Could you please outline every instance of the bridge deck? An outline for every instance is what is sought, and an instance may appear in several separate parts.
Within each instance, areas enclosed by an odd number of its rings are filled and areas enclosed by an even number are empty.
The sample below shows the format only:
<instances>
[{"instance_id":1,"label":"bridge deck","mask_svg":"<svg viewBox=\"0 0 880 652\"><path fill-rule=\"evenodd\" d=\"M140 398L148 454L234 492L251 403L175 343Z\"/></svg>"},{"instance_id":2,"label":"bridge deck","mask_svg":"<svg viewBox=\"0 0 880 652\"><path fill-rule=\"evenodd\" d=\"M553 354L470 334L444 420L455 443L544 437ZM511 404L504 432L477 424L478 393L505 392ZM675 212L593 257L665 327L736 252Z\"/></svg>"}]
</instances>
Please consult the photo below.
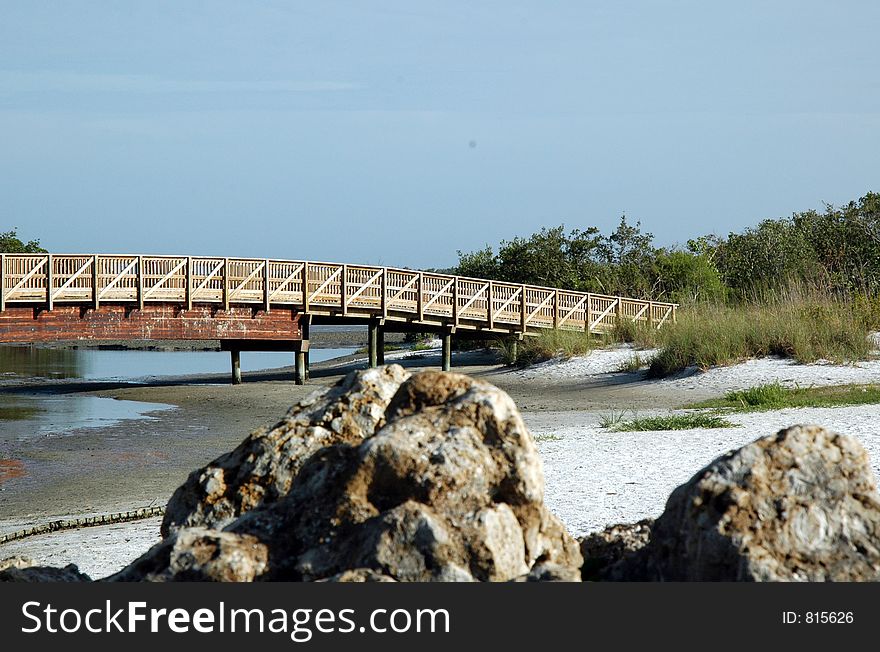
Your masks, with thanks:
<instances>
[{"instance_id":1,"label":"bridge deck","mask_svg":"<svg viewBox=\"0 0 880 652\"><path fill-rule=\"evenodd\" d=\"M58 306L102 307L105 303L143 310L151 304L177 307L175 314L186 316L195 306L214 308L228 316L235 309L250 307L252 319L275 310L335 319L360 319L369 318L434 327L532 335L537 329L552 328L599 333L611 330L618 319L645 323L657 328L675 319L676 304L392 268L306 261L180 256L114 255L2 254L0 258L0 317L10 316L16 306L51 311ZM13 323L0 318L0 342L12 340ZM204 334L189 330L185 337L214 339L217 330L206 327ZM280 334L282 338L299 337L298 329ZM60 329L57 339L73 339ZM89 311L79 311L83 319Z\"/></svg>"}]
</instances>

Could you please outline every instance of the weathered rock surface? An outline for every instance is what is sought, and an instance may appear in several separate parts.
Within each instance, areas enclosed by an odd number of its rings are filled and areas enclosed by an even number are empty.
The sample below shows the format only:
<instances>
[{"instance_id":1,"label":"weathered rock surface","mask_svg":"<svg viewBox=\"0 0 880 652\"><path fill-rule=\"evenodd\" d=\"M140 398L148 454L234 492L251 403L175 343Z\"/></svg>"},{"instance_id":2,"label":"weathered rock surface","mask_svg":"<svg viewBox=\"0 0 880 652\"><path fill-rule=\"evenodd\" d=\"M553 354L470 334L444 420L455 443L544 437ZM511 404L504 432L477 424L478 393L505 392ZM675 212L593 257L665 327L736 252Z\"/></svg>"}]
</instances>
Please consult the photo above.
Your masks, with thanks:
<instances>
[{"instance_id":1,"label":"weathered rock surface","mask_svg":"<svg viewBox=\"0 0 880 652\"><path fill-rule=\"evenodd\" d=\"M327 393L293 409L283 423L267 433L255 433L236 450L192 476L173 498L164 530L173 534L114 579L253 579L306 580L386 577L398 581L508 581L527 574L538 565L549 564L574 576L582 564L578 545L543 504L543 470L532 438L511 399L495 387L455 373L425 372L411 376L394 365L382 369L355 373ZM206 523L212 530L188 527L194 523ZM232 564L229 578L220 569Z\"/></svg>"},{"instance_id":2,"label":"weathered rock surface","mask_svg":"<svg viewBox=\"0 0 880 652\"><path fill-rule=\"evenodd\" d=\"M267 567L267 549L256 537L212 530L200 527L179 529L125 569L106 579L110 581L204 581L249 582L262 575Z\"/></svg>"},{"instance_id":3,"label":"weathered rock surface","mask_svg":"<svg viewBox=\"0 0 880 652\"><path fill-rule=\"evenodd\" d=\"M637 553L620 561L608 575L615 579L694 581L851 581L880 580L880 499L866 452L855 438L835 434L817 426L794 426L720 457L671 494L664 512L652 528L650 542Z\"/></svg>"},{"instance_id":4,"label":"weathered rock surface","mask_svg":"<svg viewBox=\"0 0 880 652\"><path fill-rule=\"evenodd\" d=\"M15 556L0 561L0 582L90 582L91 578L87 575L80 572L76 565L71 564L63 568L40 566L32 559L22 556Z\"/></svg>"},{"instance_id":5,"label":"weathered rock surface","mask_svg":"<svg viewBox=\"0 0 880 652\"><path fill-rule=\"evenodd\" d=\"M646 519L633 524L620 524L609 526L602 531L589 534L581 540L580 548L584 561L582 568L582 579L587 580L600 580L605 578L608 571L613 565L645 547L650 539L654 519Z\"/></svg>"},{"instance_id":6,"label":"weathered rock surface","mask_svg":"<svg viewBox=\"0 0 880 652\"><path fill-rule=\"evenodd\" d=\"M316 392L291 408L283 420L270 429L256 430L234 450L221 456L206 466L191 473L185 484L176 490L168 504L161 531L165 537L175 528L183 526L204 526L220 529L244 512L275 501L287 493L303 462L311 455L325 446L344 443L356 445L372 435L384 422L386 407L400 385L410 374L397 364L350 375L329 391Z\"/></svg>"}]
</instances>

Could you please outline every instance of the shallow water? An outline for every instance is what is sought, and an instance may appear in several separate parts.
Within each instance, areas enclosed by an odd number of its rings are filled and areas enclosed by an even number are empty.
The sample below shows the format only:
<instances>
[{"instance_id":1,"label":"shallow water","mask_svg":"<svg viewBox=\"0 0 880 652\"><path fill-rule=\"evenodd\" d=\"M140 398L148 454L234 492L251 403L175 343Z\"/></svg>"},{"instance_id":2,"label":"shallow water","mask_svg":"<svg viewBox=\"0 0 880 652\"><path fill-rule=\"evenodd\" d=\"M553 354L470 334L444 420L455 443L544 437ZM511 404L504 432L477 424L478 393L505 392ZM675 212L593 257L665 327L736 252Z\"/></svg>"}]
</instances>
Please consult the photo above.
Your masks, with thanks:
<instances>
[{"instance_id":1,"label":"shallow water","mask_svg":"<svg viewBox=\"0 0 880 652\"><path fill-rule=\"evenodd\" d=\"M230 353L220 351L185 351L55 349L24 346L2 346L0 350L0 385L4 379L35 378L141 382L163 377L230 372ZM290 352L258 352L242 351L241 356L241 370L248 372L291 366L294 362L294 354ZM310 361L314 363L352 353L354 349L315 349L310 352Z\"/></svg>"},{"instance_id":2,"label":"shallow water","mask_svg":"<svg viewBox=\"0 0 880 652\"><path fill-rule=\"evenodd\" d=\"M121 400L70 393L60 393L48 390L53 380L74 379L101 381L142 382L176 376L221 373L230 373L230 353L217 351L180 351L53 349L23 346L0 346L0 384L14 385L30 379L47 380L47 391L29 393L0 393L0 444L46 436L66 434L82 428L100 428L114 425L124 420L157 418L156 413L174 408L170 405ZM293 362L293 352L246 352L241 352L241 366L244 373L290 366ZM316 349L310 352L311 362L317 362L352 353L354 349Z\"/></svg>"}]
</instances>

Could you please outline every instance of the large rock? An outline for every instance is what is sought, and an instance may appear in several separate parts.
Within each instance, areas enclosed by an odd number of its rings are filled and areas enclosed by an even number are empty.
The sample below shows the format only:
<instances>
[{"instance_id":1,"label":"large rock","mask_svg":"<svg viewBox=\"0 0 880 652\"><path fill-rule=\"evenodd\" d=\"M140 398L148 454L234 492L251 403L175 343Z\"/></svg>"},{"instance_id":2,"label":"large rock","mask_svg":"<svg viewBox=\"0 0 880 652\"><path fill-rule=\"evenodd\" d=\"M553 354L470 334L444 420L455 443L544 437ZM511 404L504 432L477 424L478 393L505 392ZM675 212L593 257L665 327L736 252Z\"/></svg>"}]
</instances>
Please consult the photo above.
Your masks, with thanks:
<instances>
[{"instance_id":1,"label":"large rock","mask_svg":"<svg viewBox=\"0 0 880 652\"><path fill-rule=\"evenodd\" d=\"M614 578L683 581L843 581L880 580L880 501L866 451L854 438L836 434L816 426L794 426L718 458L670 495L665 511L652 528L650 544L617 564L610 575Z\"/></svg>"},{"instance_id":2,"label":"large rock","mask_svg":"<svg viewBox=\"0 0 880 652\"><path fill-rule=\"evenodd\" d=\"M168 503L161 529L163 537L179 526L205 526L218 529L228 524L245 511L273 502L286 495L303 462L323 447L335 444L359 444L383 424L385 409L400 385L410 375L401 366L393 365L350 375L328 391L319 391L292 407L283 420L270 429L256 430L234 450L221 456L206 466L191 473L184 485L177 489Z\"/></svg>"},{"instance_id":3,"label":"large rock","mask_svg":"<svg viewBox=\"0 0 880 652\"><path fill-rule=\"evenodd\" d=\"M528 575L537 566L554 569L553 574L538 569L532 576L576 577L582 561L577 544L543 504L544 483L542 466L532 438L511 399L495 387L459 374L424 372L410 377L398 366L352 374L326 394L294 408L282 424L267 433L252 435L241 447L191 477L173 498L166 530L173 533L115 579L231 579L203 561L231 558L233 550L244 570L233 571L234 579L315 580L389 579L400 581L505 581ZM202 478L222 476L215 491ZM212 547L211 556L198 551L207 540ZM187 527L192 523L207 524L212 530Z\"/></svg>"}]
</instances>

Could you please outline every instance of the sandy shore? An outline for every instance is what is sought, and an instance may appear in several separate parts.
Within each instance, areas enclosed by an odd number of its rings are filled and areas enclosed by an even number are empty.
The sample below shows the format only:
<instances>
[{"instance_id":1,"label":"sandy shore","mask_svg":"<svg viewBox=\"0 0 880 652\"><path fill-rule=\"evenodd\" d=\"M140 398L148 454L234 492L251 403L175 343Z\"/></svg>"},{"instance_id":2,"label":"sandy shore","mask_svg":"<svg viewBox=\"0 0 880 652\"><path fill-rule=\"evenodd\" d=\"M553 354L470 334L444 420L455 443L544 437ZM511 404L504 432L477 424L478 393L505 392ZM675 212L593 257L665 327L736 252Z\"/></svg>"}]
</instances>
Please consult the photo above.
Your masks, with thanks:
<instances>
[{"instance_id":1,"label":"sandy shore","mask_svg":"<svg viewBox=\"0 0 880 652\"><path fill-rule=\"evenodd\" d=\"M660 514L668 493L721 453L794 423L816 423L859 438L870 452L876 471L880 471L880 429L875 429L876 406L791 410L733 416L739 427L716 430L616 434L599 426L602 415L624 410L640 415L666 413L687 403L771 380L800 385L880 382L880 360L849 368L826 365L793 365L786 361L767 359L665 381L647 381L641 373L616 372L633 351L621 347L566 361L551 361L523 371L501 367L490 353L478 352L455 354L456 369L493 383L511 394L535 436L545 464L547 503L576 536L613 524ZM312 379L305 387L292 384L289 369L250 375L242 386L229 386L225 376L174 379L146 386L67 384L64 390L130 400L170 404L176 408L158 413L153 421L127 421L108 428L85 430L22 445L17 454L28 463L28 475L3 484L0 494L0 533L67 514L123 510L165 502L190 471L237 445L250 430L276 422L292 404L310 392L335 383L342 374L367 364L361 355L314 365ZM102 577L124 566L158 540L158 518L140 522L45 535L0 545L0 557L23 553L53 566L74 562L94 577ZM388 354L387 359L413 369L439 367L439 351Z\"/></svg>"}]
</instances>

